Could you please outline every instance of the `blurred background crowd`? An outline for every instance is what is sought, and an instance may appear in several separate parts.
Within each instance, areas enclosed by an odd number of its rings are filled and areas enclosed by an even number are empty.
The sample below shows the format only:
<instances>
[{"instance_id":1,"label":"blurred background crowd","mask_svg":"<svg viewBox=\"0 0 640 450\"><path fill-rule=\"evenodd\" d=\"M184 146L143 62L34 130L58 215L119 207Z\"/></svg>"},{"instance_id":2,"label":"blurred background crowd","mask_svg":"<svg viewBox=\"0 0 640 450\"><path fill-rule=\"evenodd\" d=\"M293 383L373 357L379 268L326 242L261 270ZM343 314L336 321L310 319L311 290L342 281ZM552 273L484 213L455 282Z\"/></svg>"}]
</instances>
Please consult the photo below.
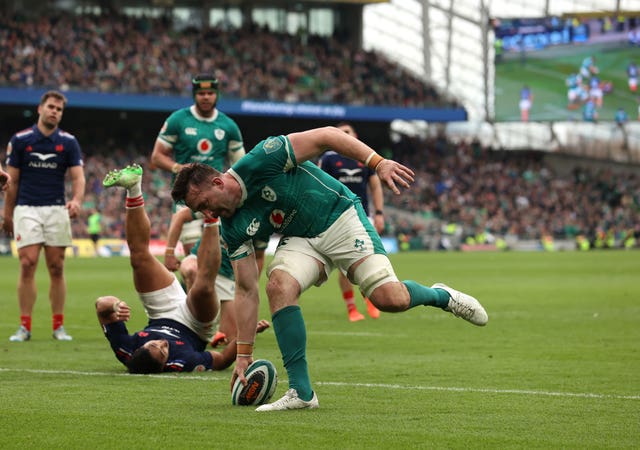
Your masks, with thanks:
<instances>
[{"instance_id":1,"label":"blurred background crowd","mask_svg":"<svg viewBox=\"0 0 640 450\"><path fill-rule=\"evenodd\" d=\"M280 34L251 25L242 28L174 31L166 20L120 16L51 16L30 20L17 17L0 17L0 85L27 88L137 93L190 95L191 74L213 69L221 81L222 96L292 102L420 106L452 104L438 95L434 89L378 54L352 48L335 36L330 38ZM510 239L548 240L553 239L587 240L594 246L623 246L640 236L640 181L636 172L609 165L589 166L576 159L561 167L542 152L504 151L481 146L477 141L452 142L443 137L424 138L401 136L385 151L387 156L411 166L417 173L415 186L398 197L386 193L386 235L397 237L407 247L440 249L455 248L464 243L508 243ZM102 180L107 171L136 161L145 167L144 186L146 205L152 220L152 238L165 239L171 214L170 175L149 167L148 160L156 135L138 135L126 146L103 142L84 131L67 128L64 118L60 127L78 136L85 151L87 186L83 217L74 223L74 237L87 237L86 218L94 208L103 215L103 237L121 238L124 234L123 192L103 192ZM0 130L3 146L16 130ZM366 143L367 135L359 134Z\"/></svg>"},{"instance_id":2,"label":"blurred background crowd","mask_svg":"<svg viewBox=\"0 0 640 450\"><path fill-rule=\"evenodd\" d=\"M36 20L17 17L0 17L0 84L15 87L49 87L60 89L107 92L190 95L192 74L214 70L224 87L224 95L232 98L359 105L436 106L446 103L433 88L379 54L354 48L338 37L303 36L272 32L253 24L237 29L218 27L201 30L190 28L177 32L166 19L112 15L59 15L53 14Z\"/></svg>"}]
</instances>

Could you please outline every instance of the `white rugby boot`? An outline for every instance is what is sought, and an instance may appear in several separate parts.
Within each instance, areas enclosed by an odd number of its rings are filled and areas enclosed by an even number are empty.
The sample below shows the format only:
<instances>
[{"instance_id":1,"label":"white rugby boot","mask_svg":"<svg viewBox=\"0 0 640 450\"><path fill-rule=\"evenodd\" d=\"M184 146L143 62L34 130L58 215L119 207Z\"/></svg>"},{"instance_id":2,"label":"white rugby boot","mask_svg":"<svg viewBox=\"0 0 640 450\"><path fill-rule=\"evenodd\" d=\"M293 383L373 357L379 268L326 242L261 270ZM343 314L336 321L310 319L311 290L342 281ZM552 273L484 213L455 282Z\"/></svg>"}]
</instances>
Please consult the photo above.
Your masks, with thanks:
<instances>
[{"instance_id":1,"label":"white rugby boot","mask_svg":"<svg viewBox=\"0 0 640 450\"><path fill-rule=\"evenodd\" d=\"M311 400L305 401L299 398L296 389L289 389L282 398L272 403L259 406L256 410L260 412L269 411L278 411L298 409L315 409L319 407L318 399L315 391Z\"/></svg>"},{"instance_id":2,"label":"white rugby boot","mask_svg":"<svg viewBox=\"0 0 640 450\"><path fill-rule=\"evenodd\" d=\"M483 326L487 324L488 320L488 315L478 300L471 296L456 290L442 283L436 283L431 287L442 289L448 292L450 296L449 302L447 306L444 310L452 313L454 316L459 317L477 326Z\"/></svg>"}]
</instances>

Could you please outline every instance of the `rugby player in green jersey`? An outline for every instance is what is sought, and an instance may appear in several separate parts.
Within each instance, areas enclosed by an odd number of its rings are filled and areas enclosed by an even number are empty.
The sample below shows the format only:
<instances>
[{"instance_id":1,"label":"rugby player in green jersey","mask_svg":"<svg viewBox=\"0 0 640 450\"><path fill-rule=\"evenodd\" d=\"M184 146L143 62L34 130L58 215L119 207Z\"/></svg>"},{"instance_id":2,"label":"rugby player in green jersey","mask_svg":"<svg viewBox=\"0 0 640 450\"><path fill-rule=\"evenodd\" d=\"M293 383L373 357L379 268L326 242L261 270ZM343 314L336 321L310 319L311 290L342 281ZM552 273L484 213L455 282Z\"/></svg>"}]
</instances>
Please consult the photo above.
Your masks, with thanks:
<instances>
[{"instance_id":1,"label":"rugby player in green jersey","mask_svg":"<svg viewBox=\"0 0 640 450\"><path fill-rule=\"evenodd\" d=\"M329 149L362 162L377 173L382 183L396 194L414 182L414 172L400 163L381 157L369 146L335 127L326 127L264 139L244 157L224 173L202 164L185 165L178 173L172 191L173 199L210 218L221 217L222 239L231 259L236 277L237 357L231 384L238 377L245 383L244 372L252 361L259 303L258 272L251 239L265 239L276 232L282 236L272 261L267 268L268 283L266 288L275 333L289 381L289 389L282 398L272 403L259 406L256 411L273 411L318 408L318 398L311 385L306 356L306 330L299 302L300 294L313 285L319 285L326 281L331 270L336 267L364 292L376 307L385 312L402 312L417 306L434 306L481 327L487 323L488 315L477 299L441 283L429 287L411 280L399 281L382 245L380 238L366 216L358 197L345 186L310 161Z\"/></svg>"}]
</instances>

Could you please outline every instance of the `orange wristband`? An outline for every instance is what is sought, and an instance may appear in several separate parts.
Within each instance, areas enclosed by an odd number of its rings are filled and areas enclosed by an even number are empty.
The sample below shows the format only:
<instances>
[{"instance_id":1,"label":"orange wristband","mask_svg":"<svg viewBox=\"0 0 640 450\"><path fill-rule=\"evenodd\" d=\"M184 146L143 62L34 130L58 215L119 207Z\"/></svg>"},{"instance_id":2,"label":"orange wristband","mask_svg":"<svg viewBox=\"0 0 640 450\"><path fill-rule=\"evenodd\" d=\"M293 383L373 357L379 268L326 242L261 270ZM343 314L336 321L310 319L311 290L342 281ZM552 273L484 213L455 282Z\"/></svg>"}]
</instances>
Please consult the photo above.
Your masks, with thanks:
<instances>
[{"instance_id":1,"label":"orange wristband","mask_svg":"<svg viewBox=\"0 0 640 450\"><path fill-rule=\"evenodd\" d=\"M365 161L365 165L367 165L370 169L375 171L377 167L384 159L383 157L378 154L374 152L372 152L367 158Z\"/></svg>"},{"instance_id":2,"label":"orange wristband","mask_svg":"<svg viewBox=\"0 0 640 450\"><path fill-rule=\"evenodd\" d=\"M254 346L252 343L244 342L237 342L236 345L236 349L237 355L248 356L252 355Z\"/></svg>"}]
</instances>

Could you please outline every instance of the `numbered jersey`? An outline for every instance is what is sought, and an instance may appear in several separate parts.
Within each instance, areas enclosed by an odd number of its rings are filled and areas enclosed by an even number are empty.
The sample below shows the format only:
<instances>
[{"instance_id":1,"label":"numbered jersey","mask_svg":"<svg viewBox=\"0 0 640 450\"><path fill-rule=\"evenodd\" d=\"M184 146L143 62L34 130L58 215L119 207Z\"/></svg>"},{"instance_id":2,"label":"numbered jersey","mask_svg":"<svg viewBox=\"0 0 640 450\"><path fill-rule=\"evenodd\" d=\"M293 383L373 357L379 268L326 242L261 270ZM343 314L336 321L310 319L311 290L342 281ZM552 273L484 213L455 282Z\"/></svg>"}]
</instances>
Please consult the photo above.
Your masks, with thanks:
<instances>
[{"instance_id":1,"label":"numbered jersey","mask_svg":"<svg viewBox=\"0 0 640 450\"><path fill-rule=\"evenodd\" d=\"M158 136L159 139L172 148L175 161L181 164L196 162L206 164L218 170L224 171L226 158L233 160L232 153L243 150L243 142L240 130L236 123L224 113L216 109L212 118L205 118L199 115L194 105L190 107L181 109L171 114L164 124Z\"/></svg>"}]
</instances>

